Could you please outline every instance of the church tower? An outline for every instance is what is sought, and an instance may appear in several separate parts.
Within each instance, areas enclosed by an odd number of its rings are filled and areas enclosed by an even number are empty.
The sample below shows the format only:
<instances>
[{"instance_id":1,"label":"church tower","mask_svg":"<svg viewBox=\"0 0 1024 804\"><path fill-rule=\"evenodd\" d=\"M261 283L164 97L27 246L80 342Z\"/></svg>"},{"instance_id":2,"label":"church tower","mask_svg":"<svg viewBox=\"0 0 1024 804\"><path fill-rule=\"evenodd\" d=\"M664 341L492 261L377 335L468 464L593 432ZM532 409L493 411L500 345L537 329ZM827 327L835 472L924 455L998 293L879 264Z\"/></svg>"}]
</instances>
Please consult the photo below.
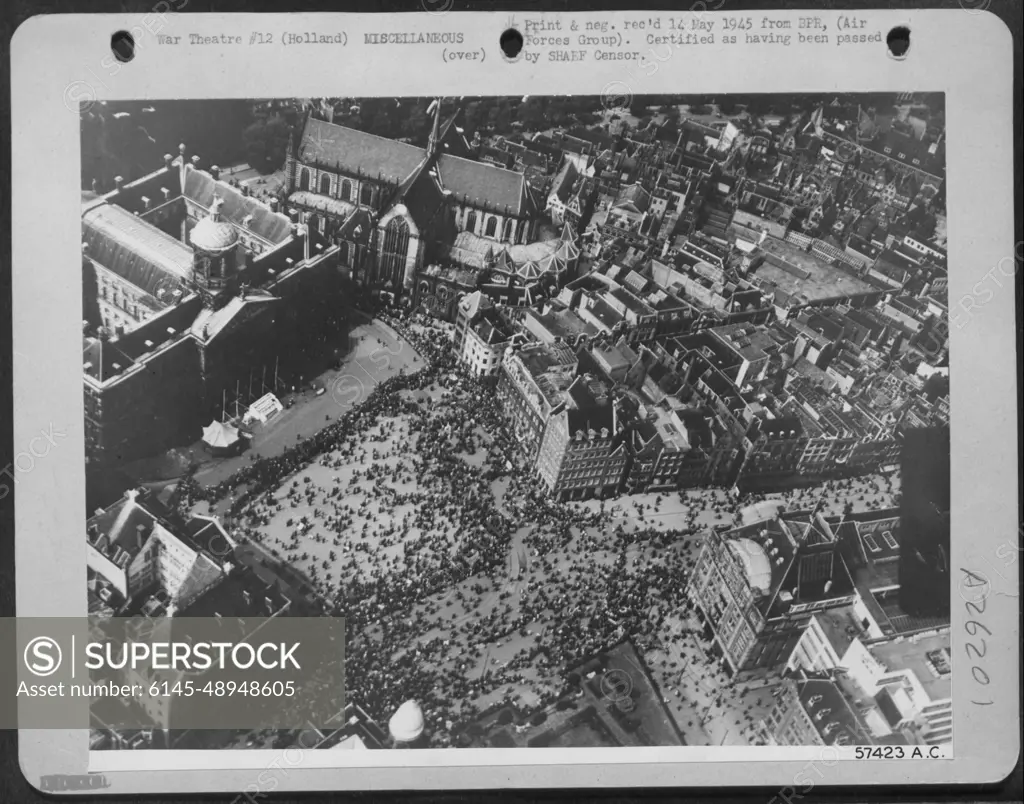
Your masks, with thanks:
<instances>
[{"instance_id":1,"label":"church tower","mask_svg":"<svg viewBox=\"0 0 1024 804\"><path fill-rule=\"evenodd\" d=\"M215 197L211 205L210 214L198 222L188 236L194 252L193 261L193 280L205 306L211 308L219 307L233 293L236 282L239 259L239 237L235 227L222 216L223 199Z\"/></svg>"},{"instance_id":2,"label":"church tower","mask_svg":"<svg viewBox=\"0 0 1024 804\"><path fill-rule=\"evenodd\" d=\"M432 128L428 139L427 150L428 159L432 161L436 159L440 154L441 144L440 119L441 111L441 98L436 98L428 109L428 113L433 112Z\"/></svg>"}]
</instances>

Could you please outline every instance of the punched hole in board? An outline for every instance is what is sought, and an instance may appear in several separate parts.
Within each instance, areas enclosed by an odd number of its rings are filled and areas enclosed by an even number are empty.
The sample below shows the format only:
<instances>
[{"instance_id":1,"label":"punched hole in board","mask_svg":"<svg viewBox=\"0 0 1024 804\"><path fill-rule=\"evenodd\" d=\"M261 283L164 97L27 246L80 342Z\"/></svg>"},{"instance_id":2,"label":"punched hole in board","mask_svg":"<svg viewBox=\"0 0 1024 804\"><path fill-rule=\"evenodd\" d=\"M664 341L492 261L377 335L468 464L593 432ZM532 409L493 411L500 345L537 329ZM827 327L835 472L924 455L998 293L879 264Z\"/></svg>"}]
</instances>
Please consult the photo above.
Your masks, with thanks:
<instances>
[{"instance_id":1,"label":"punched hole in board","mask_svg":"<svg viewBox=\"0 0 1024 804\"><path fill-rule=\"evenodd\" d=\"M905 26L896 26L889 31L886 38L888 49L891 56L897 59L903 59L906 55L910 46L910 29Z\"/></svg>"},{"instance_id":2,"label":"punched hole in board","mask_svg":"<svg viewBox=\"0 0 1024 804\"><path fill-rule=\"evenodd\" d=\"M510 59L514 59L518 57L522 49L524 42L521 32L514 28L507 28L501 35L499 41L500 48L506 57Z\"/></svg>"},{"instance_id":3,"label":"punched hole in board","mask_svg":"<svg viewBox=\"0 0 1024 804\"><path fill-rule=\"evenodd\" d=\"M128 31L122 30L112 33L110 47L114 56L119 62L126 63L131 61L135 55L135 41L132 35Z\"/></svg>"}]
</instances>

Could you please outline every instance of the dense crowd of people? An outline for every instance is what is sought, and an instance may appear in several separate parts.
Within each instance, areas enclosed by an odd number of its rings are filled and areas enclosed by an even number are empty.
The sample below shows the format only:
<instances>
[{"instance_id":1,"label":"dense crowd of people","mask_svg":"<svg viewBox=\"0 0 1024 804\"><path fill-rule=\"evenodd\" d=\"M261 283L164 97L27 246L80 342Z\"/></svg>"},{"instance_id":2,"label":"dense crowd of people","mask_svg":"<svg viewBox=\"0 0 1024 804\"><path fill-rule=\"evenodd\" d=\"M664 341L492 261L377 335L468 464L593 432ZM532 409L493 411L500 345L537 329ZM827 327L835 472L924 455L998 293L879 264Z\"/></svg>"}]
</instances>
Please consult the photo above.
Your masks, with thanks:
<instances>
[{"instance_id":1,"label":"dense crowd of people","mask_svg":"<svg viewBox=\"0 0 1024 804\"><path fill-rule=\"evenodd\" d=\"M550 500L534 476L517 468L516 438L504 421L493 388L457 365L447 333L390 315L381 318L422 357L421 368L383 380L361 404L277 456L256 459L221 484L192 492L212 502L228 500L233 531L307 573L330 614L346 617L348 634L345 656L346 689L374 718L384 723L406 699L421 703L432 745L458 744L459 731L486 707L505 702L531 709L549 706L567 692L567 669L627 636L654 644L668 617L687 617L693 608L684 590L700 544L693 534L702 503L697 501L673 529L646 527L642 508L634 520L614 519L609 505L589 507ZM748 496L735 500L737 508L758 498ZM709 642L701 645L712 663Z\"/></svg>"}]
</instances>

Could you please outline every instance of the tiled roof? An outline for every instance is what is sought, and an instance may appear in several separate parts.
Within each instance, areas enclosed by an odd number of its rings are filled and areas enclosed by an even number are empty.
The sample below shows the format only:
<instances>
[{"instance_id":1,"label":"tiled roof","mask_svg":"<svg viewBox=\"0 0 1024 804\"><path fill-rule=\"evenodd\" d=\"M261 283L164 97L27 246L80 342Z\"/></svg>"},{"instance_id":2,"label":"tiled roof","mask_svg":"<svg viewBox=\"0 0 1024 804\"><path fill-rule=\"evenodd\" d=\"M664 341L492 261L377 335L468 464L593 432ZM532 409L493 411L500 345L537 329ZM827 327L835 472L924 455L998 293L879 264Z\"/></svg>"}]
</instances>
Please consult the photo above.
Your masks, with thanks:
<instances>
[{"instance_id":1,"label":"tiled roof","mask_svg":"<svg viewBox=\"0 0 1024 804\"><path fill-rule=\"evenodd\" d=\"M136 555L158 521L158 517L144 507L132 497L125 497L88 520L87 526L89 541L107 556L112 555L111 549L117 546L132 556ZM97 543L101 538L108 547L101 549ZM158 510L157 514L164 513Z\"/></svg>"},{"instance_id":2,"label":"tiled roof","mask_svg":"<svg viewBox=\"0 0 1024 804\"><path fill-rule=\"evenodd\" d=\"M336 164L341 171L380 178L393 184L399 184L411 176L423 162L427 152L422 148L333 124L310 117L306 123L298 154L299 160L328 166ZM514 215L528 215L534 212L534 201L522 173L442 152L437 162L441 184L458 198L469 202L478 201L499 209L507 207Z\"/></svg>"},{"instance_id":3,"label":"tiled roof","mask_svg":"<svg viewBox=\"0 0 1024 804\"><path fill-rule=\"evenodd\" d=\"M623 189L616 200L614 207L631 206L639 212L644 212L649 208L650 200L650 194L639 184L633 184Z\"/></svg>"},{"instance_id":4,"label":"tiled roof","mask_svg":"<svg viewBox=\"0 0 1024 804\"><path fill-rule=\"evenodd\" d=\"M437 161L442 186L458 198L471 202L475 200L485 202L492 207L500 209L508 208L513 215L527 215L533 212L533 200L523 174L483 163L444 154Z\"/></svg>"},{"instance_id":5,"label":"tiled roof","mask_svg":"<svg viewBox=\"0 0 1024 804\"><path fill-rule=\"evenodd\" d=\"M187 165L183 194L192 201L208 209L212 206L214 197L220 198L223 202L220 208L220 213L222 217L236 226L242 228L271 243L276 244L286 239L291 233L291 221L285 214L273 212L264 204L254 198L245 196L236 188L226 182L214 179L210 174ZM250 215L251 219L247 224L242 222Z\"/></svg>"},{"instance_id":6,"label":"tiled roof","mask_svg":"<svg viewBox=\"0 0 1024 804\"><path fill-rule=\"evenodd\" d=\"M191 279L193 260L193 251L163 231L121 208L107 204L101 204L86 211L83 216L83 242L87 244L89 257L152 296L162 298L160 291L168 293L178 290L185 291Z\"/></svg>"},{"instance_id":7,"label":"tiled roof","mask_svg":"<svg viewBox=\"0 0 1024 804\"><path fill-rule=\"evenodd\" d=\"M553 181L550 193L563 201L567 198L575 180L579 173L571 160L567 160Z\"/></svg>"},{"instance_id":8,"label":"tiled roof","mask_svg":"<svg viewBox=\"0 0 1024 804\"><path fill-rule=\"evenodd\" d=\"M357 207L353 203L308 191L296 191L289 196L288 202L293 205L330 214L339 218L346 219Z\"/></svg>"},{"instance_id":9,"label":"tiled roof","mask_svg":"<svg viewBox=\"0 0 1024 804\"><path fill-rule=\"evenodd\" d=\"M395 184L399 183L412 173L424 158L425 151L415 146L309 117L306 122L300 143L298 155L299 161L327 166L337 165L343 172L360 174L373 178L379 175L382 180Z\"/></svg>"}]
</instances>

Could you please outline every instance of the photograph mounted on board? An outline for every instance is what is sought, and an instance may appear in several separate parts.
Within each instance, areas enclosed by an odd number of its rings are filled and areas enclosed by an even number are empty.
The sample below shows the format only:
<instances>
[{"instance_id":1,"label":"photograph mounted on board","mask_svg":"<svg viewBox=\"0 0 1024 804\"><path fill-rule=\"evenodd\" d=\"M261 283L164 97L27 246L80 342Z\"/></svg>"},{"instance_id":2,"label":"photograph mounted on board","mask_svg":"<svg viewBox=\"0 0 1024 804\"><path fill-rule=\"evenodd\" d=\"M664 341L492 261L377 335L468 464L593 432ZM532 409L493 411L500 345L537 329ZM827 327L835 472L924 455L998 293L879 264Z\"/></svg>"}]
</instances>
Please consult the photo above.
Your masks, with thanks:
<instances>
[{"instance_id":1,"label":"photograph mounted on board","mask_svg":"<svg viewBox=\"0 0 1024 804\"><path fill-rule=\"evenodd\" d=\"M92 749L556 747L623 746L951 746L949 386L944 94L930 92L634 96L615 106L600 96L107 101L81 106L83 326L89 611L95 615L168 617L345 617L345 705L332 729L213 731L173 727L124 731L93 722Z\"/></svg>"}]
</instances>

